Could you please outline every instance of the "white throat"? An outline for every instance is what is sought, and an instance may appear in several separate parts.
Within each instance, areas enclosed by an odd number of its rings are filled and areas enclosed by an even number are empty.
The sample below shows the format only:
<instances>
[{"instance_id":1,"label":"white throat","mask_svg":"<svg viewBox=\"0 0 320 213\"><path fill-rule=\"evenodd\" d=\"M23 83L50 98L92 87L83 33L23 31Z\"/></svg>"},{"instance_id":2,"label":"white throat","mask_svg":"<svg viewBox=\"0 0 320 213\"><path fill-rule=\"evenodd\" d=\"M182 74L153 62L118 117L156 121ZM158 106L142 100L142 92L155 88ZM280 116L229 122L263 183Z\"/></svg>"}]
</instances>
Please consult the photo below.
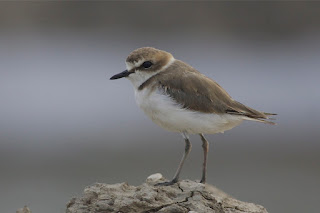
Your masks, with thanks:
<instances>
[{"instance_id":1,"label":"white throat","mask_svg":"<svg viewBox=\"0 0 320 213\"><path fill-rule=\"evenodd\" d=\"M154 72L148 73L148 72L136 70L135 73L130 74L127 78L131 81L133 85L135 90L137 90L139 86L151 77L155 75L169 67L175 60L175 59L173 56L166 65L161 68L161 69ZM127 68L132 68L133 66L134 65L128 64L127 63ZM139 63L141 64L141 62L136 62Z\"/></svg>"}]
</instances>

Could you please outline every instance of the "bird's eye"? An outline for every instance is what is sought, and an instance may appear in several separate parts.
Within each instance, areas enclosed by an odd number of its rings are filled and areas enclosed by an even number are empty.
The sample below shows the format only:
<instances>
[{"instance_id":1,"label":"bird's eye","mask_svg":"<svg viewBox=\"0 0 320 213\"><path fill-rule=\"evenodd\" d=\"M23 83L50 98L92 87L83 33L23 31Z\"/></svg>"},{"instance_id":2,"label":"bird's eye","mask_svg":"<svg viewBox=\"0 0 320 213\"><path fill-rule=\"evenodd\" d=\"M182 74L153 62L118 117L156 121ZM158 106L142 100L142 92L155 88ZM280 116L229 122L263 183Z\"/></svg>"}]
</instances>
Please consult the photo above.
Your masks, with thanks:
<instances>
[{"instance_id":1,"label":"bird's eye","mask_svg":"<svg viewBox=\"0 0 320 213\"><path fill-rule=\"evenodd\" d=\"M153 63L149 61L146 61L141 65L145 68L150 68L153 64Z\"/></svg>"}]
</instances>

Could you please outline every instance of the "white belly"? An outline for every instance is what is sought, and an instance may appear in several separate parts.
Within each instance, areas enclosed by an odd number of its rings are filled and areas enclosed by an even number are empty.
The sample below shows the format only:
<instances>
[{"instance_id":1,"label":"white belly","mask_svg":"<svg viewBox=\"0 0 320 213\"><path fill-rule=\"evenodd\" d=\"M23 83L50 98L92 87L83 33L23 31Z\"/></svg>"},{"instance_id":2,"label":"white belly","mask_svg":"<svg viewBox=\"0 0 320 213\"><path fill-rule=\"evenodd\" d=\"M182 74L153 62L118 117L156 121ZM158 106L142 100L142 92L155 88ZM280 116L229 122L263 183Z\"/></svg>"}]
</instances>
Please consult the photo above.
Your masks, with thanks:
<instances>
[{"instance_id":1,"label":"white belly","mask_svg":"<svg viewBox=\"0 0 320 213\"><path fill-rule=\"evenodd\" d=\"M145 88L145 89L141 91L135 90L135 95L136 101L138 105L145 113L151 120L160 126L170 131L177 132L183 132L191 134L197 134L201 133L212 134L226 131L240 124L244 119L240 116L231 115L225 114L216 114L197 112L185 109L182 109L180 105L178 104L168 96L161 93L162 92L157 90L150 92L149 88Z\"/></svg>"}]
</instances>

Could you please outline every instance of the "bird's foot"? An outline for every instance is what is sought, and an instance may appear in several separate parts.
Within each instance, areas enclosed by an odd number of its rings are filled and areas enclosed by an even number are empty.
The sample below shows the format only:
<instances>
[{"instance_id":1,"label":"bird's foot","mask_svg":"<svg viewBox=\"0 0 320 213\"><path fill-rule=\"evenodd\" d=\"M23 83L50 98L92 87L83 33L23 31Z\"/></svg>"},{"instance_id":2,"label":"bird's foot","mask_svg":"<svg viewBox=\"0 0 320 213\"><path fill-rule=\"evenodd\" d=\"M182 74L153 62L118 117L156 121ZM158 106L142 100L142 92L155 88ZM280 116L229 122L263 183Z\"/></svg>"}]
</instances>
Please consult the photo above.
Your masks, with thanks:
<instances>
[{"instance_id":1,"label":"bird's foot","mask_svg":"<svg viewBox=\"0 0 320 213\"><path fill-rule=\"evenodd\" d=\"M166 182L158 183L153 186L169 186L174 184L178 182L178 180L177 179L173 179L173 180Z\"/></svg>"}]
</instances>

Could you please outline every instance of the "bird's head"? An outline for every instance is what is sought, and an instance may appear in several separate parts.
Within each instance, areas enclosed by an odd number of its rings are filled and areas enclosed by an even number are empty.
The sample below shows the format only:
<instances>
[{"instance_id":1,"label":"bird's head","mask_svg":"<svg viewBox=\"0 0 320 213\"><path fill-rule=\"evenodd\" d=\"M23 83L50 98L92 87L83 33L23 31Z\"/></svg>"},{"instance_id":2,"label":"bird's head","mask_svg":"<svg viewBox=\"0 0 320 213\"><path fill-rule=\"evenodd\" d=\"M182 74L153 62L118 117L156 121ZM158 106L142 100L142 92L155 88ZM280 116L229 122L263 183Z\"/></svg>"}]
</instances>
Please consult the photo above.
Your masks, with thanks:
<instances>
[{"instance_id":1,"label":"bird's head","mask_svg":"<svg viewBox=\"0 0 320 213\"><path fill-rule=\"evenodd\" d=\"M113 80L125 77L131 81L135 87L139 87L141 84L154 75L166 69L175 59L170 53L150 47L144 47L135 50L129 54L126 60L126 70L122 72L111 77L110 80Z\"/></svg>"}]
</instances>

